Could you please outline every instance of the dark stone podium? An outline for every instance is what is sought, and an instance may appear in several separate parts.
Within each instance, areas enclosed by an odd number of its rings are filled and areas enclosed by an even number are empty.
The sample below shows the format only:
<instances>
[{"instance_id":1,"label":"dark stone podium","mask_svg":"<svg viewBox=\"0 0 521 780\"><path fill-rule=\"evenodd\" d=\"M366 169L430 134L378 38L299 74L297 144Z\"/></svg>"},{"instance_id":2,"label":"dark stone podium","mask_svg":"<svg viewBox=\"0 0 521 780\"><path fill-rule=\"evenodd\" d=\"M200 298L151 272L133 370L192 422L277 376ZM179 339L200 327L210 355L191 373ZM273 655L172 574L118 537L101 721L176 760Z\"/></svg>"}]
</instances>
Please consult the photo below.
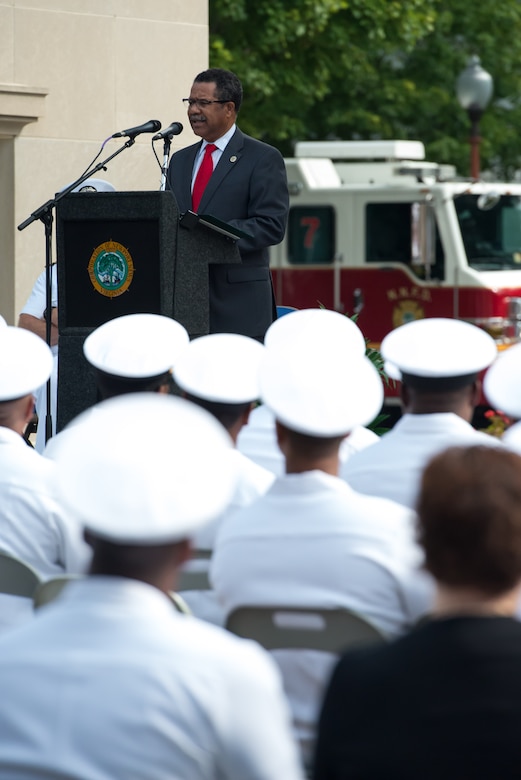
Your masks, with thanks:
<instances>
[{"instance_id":1,"label":"dark stone podium","mask_svg":"<svg viewBox=\"0 0 521 780\"><path fill-rule=\"evenodd\" d=\"M241 262L235 241L208 225L192 221L190 229L180 225L177 203L171 192L152 192L72 193L58 202L56 209L59 339L57 430L61 430L72 418L99 400L92 368L83 356L83 341L96 327L113 318L131 313L155 313L174 318L184 325L193 339L209 332L208 264Z\"/></svg>"}]
</instances>

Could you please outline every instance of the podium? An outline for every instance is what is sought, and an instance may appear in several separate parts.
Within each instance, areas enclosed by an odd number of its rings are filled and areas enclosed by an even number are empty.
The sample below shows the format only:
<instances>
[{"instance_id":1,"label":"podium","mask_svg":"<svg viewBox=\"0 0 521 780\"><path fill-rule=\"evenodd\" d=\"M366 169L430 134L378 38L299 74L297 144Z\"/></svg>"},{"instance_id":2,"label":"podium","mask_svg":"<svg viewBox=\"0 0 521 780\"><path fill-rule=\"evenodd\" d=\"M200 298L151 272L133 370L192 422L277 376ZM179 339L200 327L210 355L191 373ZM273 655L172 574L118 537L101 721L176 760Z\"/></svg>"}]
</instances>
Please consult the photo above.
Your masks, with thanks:
<instances>
[{"instance_id":1,"label":"podium","mask_svg":"<svg viewBox=\"0 0 521 780\"><path fill-rule=\"evenodd\" d=\"M99 400L93 370L83 356L83 341L96 327L115 317L136 313L154 313L172 317L183 324L192 339L209 332L208 264L213 263L239 263L240 257L235 241L208 223L203 224L192 220L188 227L181 226L176 200L170 191L150 192L71 193L58 202L56 209L59 345L56 430L60 430L75 416Z\"/></svg>"}]
</instances>

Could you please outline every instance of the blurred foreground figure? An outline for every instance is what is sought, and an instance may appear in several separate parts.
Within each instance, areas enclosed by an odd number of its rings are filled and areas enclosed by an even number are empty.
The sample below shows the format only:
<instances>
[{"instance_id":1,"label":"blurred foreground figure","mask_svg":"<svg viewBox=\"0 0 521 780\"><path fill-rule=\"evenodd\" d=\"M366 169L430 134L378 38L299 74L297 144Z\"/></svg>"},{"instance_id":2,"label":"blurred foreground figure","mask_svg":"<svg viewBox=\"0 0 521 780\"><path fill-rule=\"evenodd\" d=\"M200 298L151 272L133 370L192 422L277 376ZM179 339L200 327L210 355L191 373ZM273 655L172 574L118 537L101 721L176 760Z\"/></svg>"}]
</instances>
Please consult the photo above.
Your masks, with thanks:
<instances>
[{"instance_id":1,"label":"blurred foreground figure","mask_svg":"<svg viewBox=\"0 0 521 780\"><path fill-rule=\"evenodd\" d=\"M519 778L521 760L521 624L512 618L521 589L521 457L499 447L452 448L436 456L425 469L418 501L419 540L425 552L426 566L437 582L436 604L431 620L389 646L347 653L340 661L331 680L321 716L314 776L317 780L356 778L413 780Z\"/></svg>"},{"instance_id":2,"label":"blurred foreground figure","mask_svg":"<svg viewBox=\"0 0 521 780\"><path fill-rule=\"evenodd\" d=\"M175 611L168 593L176 587L177 571L189 555L189 537L225 507L234 489L233 470L226 455L232 443L223 428L209 414L183 399L148 392L128 395L101 402L94 413L81 415L56 447L55 458L60 470L63 500L73 517L83 524L94 553L89 576L68 584L59 599L40 611L31 623L11 631L0 644L0 681L3 705L0 709L0 777L21 779L55 777L101 780L149 778L156 780L245 778L298 780L301 776L279 677L268 656L253 644L236 638L222 630ZM130 419L133 425L122 426L120 421Z\"/></svg>"}]
</instances>

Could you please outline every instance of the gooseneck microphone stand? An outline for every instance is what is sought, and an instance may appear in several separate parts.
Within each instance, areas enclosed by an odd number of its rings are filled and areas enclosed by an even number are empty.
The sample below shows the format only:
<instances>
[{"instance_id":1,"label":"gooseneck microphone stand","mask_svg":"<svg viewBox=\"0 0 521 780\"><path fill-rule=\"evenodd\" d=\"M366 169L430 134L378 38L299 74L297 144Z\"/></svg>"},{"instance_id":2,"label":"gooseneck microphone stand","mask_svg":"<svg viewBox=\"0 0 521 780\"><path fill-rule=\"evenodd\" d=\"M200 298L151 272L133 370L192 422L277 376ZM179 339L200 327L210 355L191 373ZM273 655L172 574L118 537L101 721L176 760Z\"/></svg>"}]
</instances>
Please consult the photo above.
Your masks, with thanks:
<instances>
[{"instance_id":1,"label":"gooseneck microphone stand","mask_svg":"<svg viewBox=\"0 0 521 780\"><path fill-rule=\"evenodd\" d=\"M164 137L163 154L163 163L161 169L161 178L160 191L165 191L166 189L168 166L172 137L171 135L167 135Z\"/></svg>"},{"instance_id":2,"label":"gooseneck microphone stand","mask_svg":"<svg viewBox=\"0 0 521 780\"><path fill-rule=\"evenodd\" d=\"M87 179L91 177L100 170L105 170L108 163L125 149L131 147L135 142L135 136L131 136L126 141L123 146L93 168L89 168L84 174L34 211L31 215L17 227L20 232L38 219L43 223L45 230L45 271L46 307L44 315L46 326L46 342L50 348L51 344L52 308L52 246L53 224L53 210L58 202ZM46 385L45 443L52 437L52 419L51 402L52 390L51 386L52 380L50 376Z\"/></svg>"}]
</instances>

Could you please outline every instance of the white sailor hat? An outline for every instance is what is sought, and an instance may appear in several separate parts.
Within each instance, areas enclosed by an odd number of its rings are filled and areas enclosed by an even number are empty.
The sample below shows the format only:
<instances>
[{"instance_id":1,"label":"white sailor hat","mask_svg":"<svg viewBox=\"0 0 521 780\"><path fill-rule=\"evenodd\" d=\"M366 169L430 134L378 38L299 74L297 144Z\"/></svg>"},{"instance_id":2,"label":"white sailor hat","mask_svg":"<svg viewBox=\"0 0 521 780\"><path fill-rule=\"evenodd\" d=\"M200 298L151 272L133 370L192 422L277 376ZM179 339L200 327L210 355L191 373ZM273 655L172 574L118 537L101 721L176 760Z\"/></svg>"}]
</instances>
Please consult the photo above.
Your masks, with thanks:
<instances>
[{"instance_id":1,"label":"white sailor hat","mask_svg":"<svg viewBox=\"0 0 521 780\"><path fill-rule=\"evenodd\" d=\"M423 384L427 381L438 380L450 380L453 386L469 383L482 370L488 367L496 357L497 351L495 343L491 336L478 327L464 321L447 318L427 318L413 321L400 326L385 336L381 345L381 353L385 363L391 364L400 372L401 378L408 382L417 380Z\"/></svg>"},{"instance_id":2,"label":"white sailor hat","mask_svg":"<svg viewBox=\"0 0 521 780\"><path fill-rule=\"evenodd\" d=\"M365 355L345 355L342 346L332 349L323 345L311 349L303 344L293 345L290 341L273 349L267 348L260 371L261 399L282 424L295 431L317 437L329 437L347 434L356 426L368 424L376 417L383 403L383 385L376 369Z\"/></svg>"},{"instance_id":3,"label":"white sailor hat","mask_svg":"<svg viewBox=\"0 0 521 780\"><path fill-rule=\"evenodd\" d=\"M384 361L383 369L386 375L391 379L395 381L401 381L401 372L394 364L387 360L388 361Z\"/></svg>"},{"instance_id":4,"label":"white sailor hat","mask_svg":"<svg viewBox=\"0 0 521 780\"><path fill-rule=\"evenodd\" d=\"M347 316L331 310L318 308L316 309L301 309L279 318L272 323L265 334L264 343L267 348L272 349L284 344L288 340L293 344L301 343L310 347L316 343L323 349L336 349L331 339L340 339L350 353L364 355L366 348L365 338L356 323Z\"/></svg>"},{"instance_id":5,"label":"white sailor hat","mask_svg":"<svg viewBox=\"0 0 521 780\"><path fill-rule=\"evenodd\" d=\"M213 402L236 404L251 402L259 399L259 367L266 348L260 343L246 336L232 333L216 333L200 337L191 342L176 362L173 373L175 381L181 389L193 396Z\"/></svg>"},{"instance_id":6,"label":"white sailor hat","mask_svg":"<svg viewBox=\"0 0 521 780\"><path fill-rule=\"evenodd\" d=\"M521 344L517 344L500 353L495 361L490 367L485 375L483 386L485 396L493 408L517 419L521 419Z\"/></svg>"},{"instance_id":7,"label":"white sailor hat","mask_svg":"<svg viewBox=\"0 0 521 780\"><path fill-rule=\"evenodd\" d=\"M501 443L509 449L521 454L521 421L515 423L508 428L506 430L501 438Z\"/></svg>"},{"instance_id":8,"label":"white sailor hat","mask_svg":"<svg viewBox=\"0 0 521 780\"><path fill-rule=\"evenodd\" d=\"M108 181L98 178L88 178L74 188L71 192L77 193L78 192L115 192L116 190L114 186ZM65 185L59 190L61 192L71 185Z\"/></svg>"},{"instance_id":9,"label":"white sailor hat","mask_svg":"<svg viewBox=\"0 0 521 780\"><path fill-rule=\"evenodd\" d=\"M53 356L51 350L42 338L27 330L17 327L5 326L0 328L0 364L2 368L0 375L0 401L14 400L33 393L47 381L51 373L53 365Z\"/></svg>"},{"instance_id":10,"label":"white sailor hat","mask_svg":"<svg viewBox=\"0 0 521 780\"><path fill-rule=\"evenodd\" d=\"M232 444L224 428L206 411L179 397L149 393L134 393L104 401L80 415L66 428L67 436L56 436L53 457L59 468L60 499L74 518L98 537L121 544L150 545L168 543L192 536L199 528L219 515L227 506L235 489L236 469L229 454Z\"/></svg>"},{"instance_id":11,"label":"white sailor hat","mask_svg":"<svg viewBox=\"0 0 521 780\"><path fill-rule=\"evenodd\" d=\"M178 322L164 315L140 313L122 316L108 321L94 330L85 340L83 348L87 361L96 368L106 373L119 377L138 379L158 376L171 370L177 358L189 343L188 331Z\"/></svg>"}]
</instances>

